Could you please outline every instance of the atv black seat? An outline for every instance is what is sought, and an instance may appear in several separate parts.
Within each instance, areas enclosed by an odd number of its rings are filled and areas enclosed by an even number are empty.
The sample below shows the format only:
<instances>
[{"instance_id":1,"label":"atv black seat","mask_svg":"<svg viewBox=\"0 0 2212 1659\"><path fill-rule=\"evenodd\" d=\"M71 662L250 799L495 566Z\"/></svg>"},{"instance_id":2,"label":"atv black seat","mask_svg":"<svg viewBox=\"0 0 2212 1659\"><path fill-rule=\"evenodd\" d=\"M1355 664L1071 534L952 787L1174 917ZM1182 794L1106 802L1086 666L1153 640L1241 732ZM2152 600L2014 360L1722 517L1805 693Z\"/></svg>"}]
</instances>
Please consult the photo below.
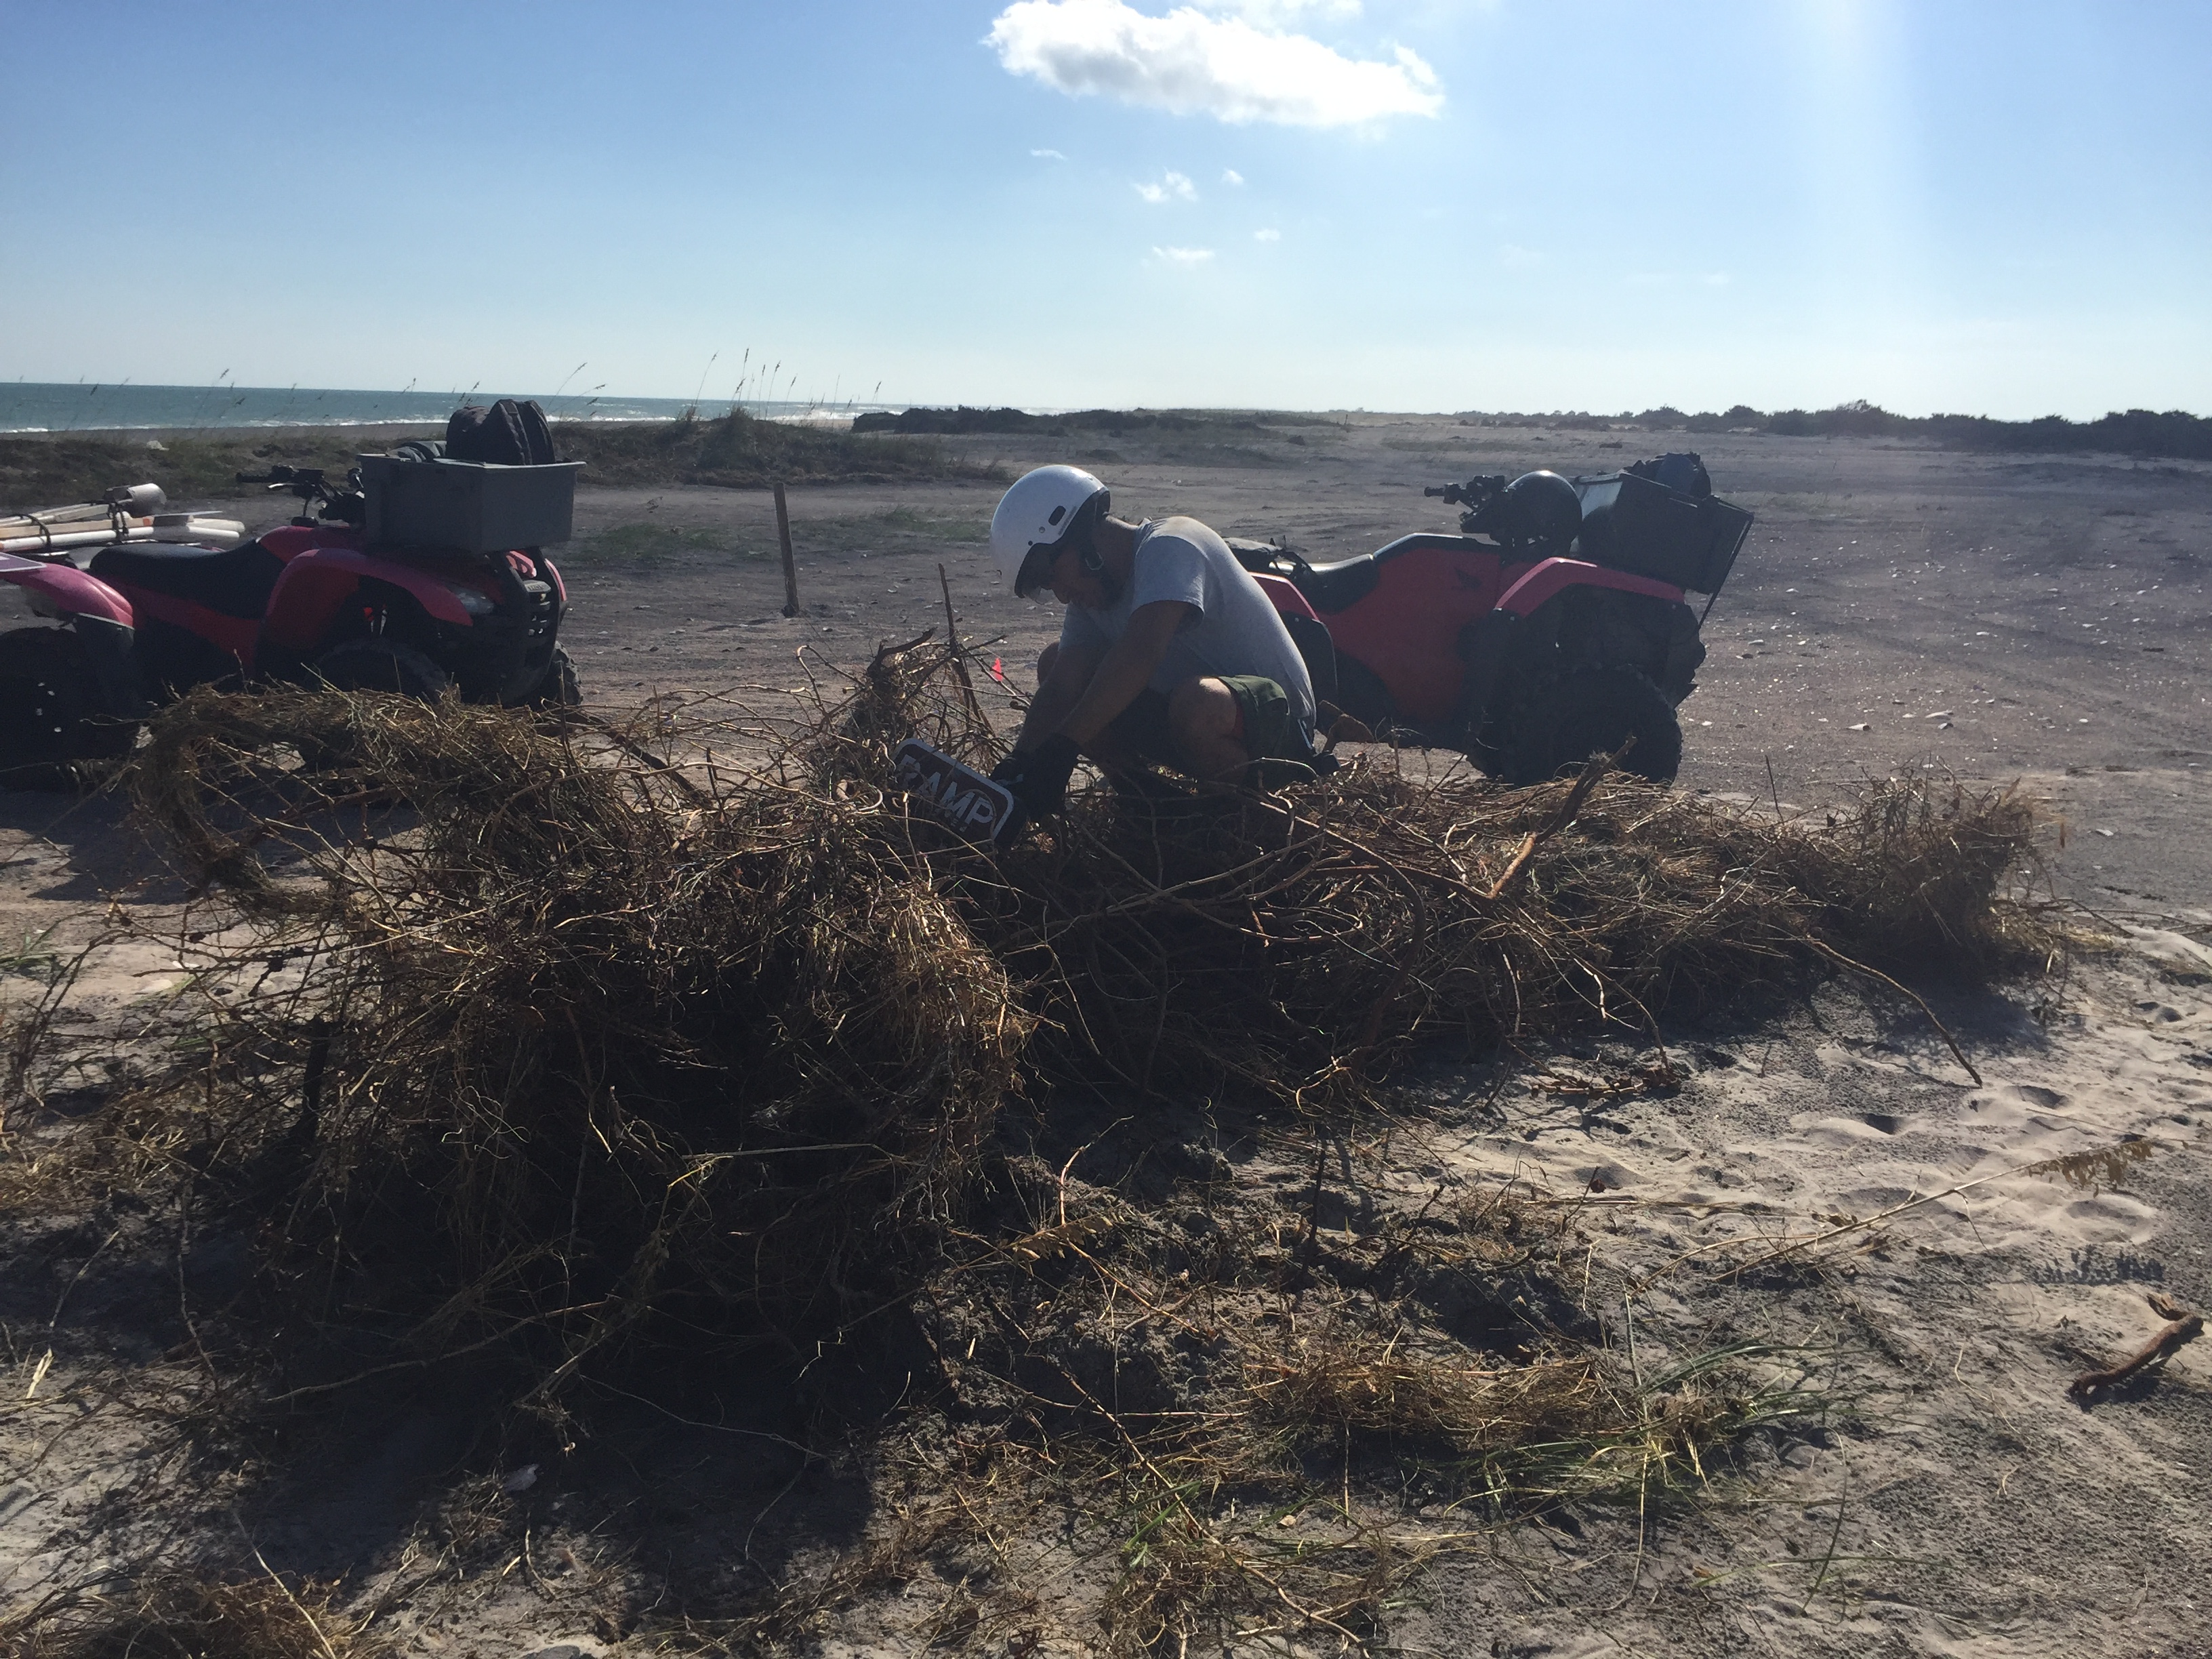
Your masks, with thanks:
<instances>
[{"instance_id":1,"label":"atv black seat","mask_svg":"<svg viewBox=\"0 0 2212 1659\"><path fill-rule=\"evenodd\" d=\"M1364 555L1352 559L1320 565L1306 564L1293 577L1294 585L1316 611L1325 615L1345 611L1373 591L1381 579L1376 556Z\"/></svg>"},{"instance_id":2,"label":"atv black seat","mask_svg":"<svg viewBox=\"0 0 2212 1659\"><path fill-rule=\"evenodd\" d=\"M118 586L140 589L189 601L225 616L249 621L260 620L285 562L255 540L226 550L185 547L155 551L110 547L97 553L88 565L91 574Z\"/></svg>"}]
</instances>

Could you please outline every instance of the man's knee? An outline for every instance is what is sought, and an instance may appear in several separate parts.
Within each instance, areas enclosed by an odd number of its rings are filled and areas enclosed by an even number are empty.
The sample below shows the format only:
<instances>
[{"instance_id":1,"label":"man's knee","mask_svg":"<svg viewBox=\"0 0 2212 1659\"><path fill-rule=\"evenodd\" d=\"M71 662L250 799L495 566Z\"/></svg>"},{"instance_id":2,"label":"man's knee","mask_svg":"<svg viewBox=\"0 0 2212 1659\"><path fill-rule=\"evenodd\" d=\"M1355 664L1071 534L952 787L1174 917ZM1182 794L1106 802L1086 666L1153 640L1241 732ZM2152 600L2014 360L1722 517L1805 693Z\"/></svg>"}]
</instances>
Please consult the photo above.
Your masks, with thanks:
<instances>
[{"instance_id":1,"label":"man's knee","mask_svg":"<svg viewBox=\"0 0 2212 1659\"><path fill-rule=\"evenodd\" d=\"M1185 681L1175 687L1170 696L1168 710L1171 732L1180 743L1235 736L1239 712L1234 694L1218 678L1205 677Z\"/></svg>"},{"instance_id":2,"label":"man's knee","mask_svg":"<svg viewBox=\"0 0 2212 1659\"><path fill-rule=\"evenodd\" d=\"M1048 643L1042 652L1037 663L1037 683L1041 687L1048 680L1057 660L1060 650L1058 641Z\"/></svg>"},{"instance_id":3,"label":"man's knee","mask_svg":"<svg viewBox=\"0 0 2212 1659\"><path fill-rule=\"evenodd\" d=\"M1182 682L1170 694L1168 711L1170 737L1182 768L1197 777L1234 782L1241 775L1247 762L1239 706L1234 693L1221 680L1208 677Z\"/></svg>"}]
</instances>

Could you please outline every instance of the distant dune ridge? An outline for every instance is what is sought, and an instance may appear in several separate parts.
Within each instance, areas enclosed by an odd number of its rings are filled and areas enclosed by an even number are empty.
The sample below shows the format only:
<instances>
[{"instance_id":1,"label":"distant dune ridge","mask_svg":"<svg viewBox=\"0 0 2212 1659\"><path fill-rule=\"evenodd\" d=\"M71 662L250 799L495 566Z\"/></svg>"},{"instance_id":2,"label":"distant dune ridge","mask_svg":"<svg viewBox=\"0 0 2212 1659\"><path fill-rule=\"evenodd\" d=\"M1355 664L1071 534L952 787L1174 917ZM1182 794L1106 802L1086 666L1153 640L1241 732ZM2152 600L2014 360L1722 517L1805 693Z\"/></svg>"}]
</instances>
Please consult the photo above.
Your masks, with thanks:
<instances>
[{"instance_id":1,"label":"distant dune ridge","mask_svg":"<svg viewBox=\"0 0 2212 1659\"><path fill-rule=\"evenodd\" d=\"M1470 410L1461 413L1463 421L1486 424L1596 430L1626 426L1658 430L1754 433L1780 436L1931 438L1948 448L2045 452L2110 452L2155 457L2212 459L2212 420L2184 411L2115 410L2093 422L2076 422L2055 415L2023 422L1942 413L1923 417L1898 415L1861 399L1818 411L1791 410L1766 413L1741 404L1721 413L1687 414L1670 405L1608 416L1581 411L1527 414ZM1047 434L1146 426L1188 426L1206 418L1207 411L1088 410L1055 413L960 405L860 414L854 421L854 431L945 434L1036 432Z\"/></svg>"}]
</instances>

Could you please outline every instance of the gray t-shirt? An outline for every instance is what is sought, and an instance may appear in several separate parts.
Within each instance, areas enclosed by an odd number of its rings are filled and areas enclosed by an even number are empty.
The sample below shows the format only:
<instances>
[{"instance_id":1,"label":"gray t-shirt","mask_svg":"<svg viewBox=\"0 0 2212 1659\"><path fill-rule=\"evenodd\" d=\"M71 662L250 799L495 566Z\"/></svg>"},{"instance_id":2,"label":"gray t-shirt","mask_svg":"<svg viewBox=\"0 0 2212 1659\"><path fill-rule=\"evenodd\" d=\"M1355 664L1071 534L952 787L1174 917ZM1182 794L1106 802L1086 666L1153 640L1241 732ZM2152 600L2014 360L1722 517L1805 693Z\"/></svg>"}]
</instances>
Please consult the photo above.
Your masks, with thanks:
<instances>
[{"instance_id":1,"label":"gray t-shirt","mask_svg":"<svg viewBox=\"0 0 2212 1659\"><path fill-rule=\"evenodd\" d=\"M1122 637L1136 609L1161 601L1179 601L1194 608L1170 642L1150 679L1151 687L1164 695L1188 678L1231 675L1262 675L1282 685L1302 729L1310 738L1317 719L1313 692L1304 662L1271 602L1216 532L1194 518L1174 517L1139 528L1133 579L1114 605L1099 611L1073 604L1066 610L1061 638L1064 646L1103 650Z\"/></svg>"}]
</instances>

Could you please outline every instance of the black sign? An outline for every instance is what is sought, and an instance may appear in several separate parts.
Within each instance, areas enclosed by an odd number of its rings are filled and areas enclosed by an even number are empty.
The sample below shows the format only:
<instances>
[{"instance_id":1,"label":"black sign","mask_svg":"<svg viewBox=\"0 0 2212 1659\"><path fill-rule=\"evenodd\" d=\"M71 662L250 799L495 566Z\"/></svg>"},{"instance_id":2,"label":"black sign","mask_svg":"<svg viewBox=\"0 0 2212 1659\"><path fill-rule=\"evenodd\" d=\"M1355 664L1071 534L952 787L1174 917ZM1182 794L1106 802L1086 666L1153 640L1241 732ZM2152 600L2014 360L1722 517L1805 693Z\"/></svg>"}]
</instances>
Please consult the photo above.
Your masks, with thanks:
<instances>
[{"instance_id":1,"label":"black sign","mask_svg":"<svg viewBox=\"0 0 2212 1659\"><path fill-rule=\"evenodd\" d=\"M902 745L894 757L893 778L896 786L926 804L937 815L969 839L1004 843L1018 826L1019 811L1006 787L921 742L911 738Z\"/></svg>"}]
</instances>

